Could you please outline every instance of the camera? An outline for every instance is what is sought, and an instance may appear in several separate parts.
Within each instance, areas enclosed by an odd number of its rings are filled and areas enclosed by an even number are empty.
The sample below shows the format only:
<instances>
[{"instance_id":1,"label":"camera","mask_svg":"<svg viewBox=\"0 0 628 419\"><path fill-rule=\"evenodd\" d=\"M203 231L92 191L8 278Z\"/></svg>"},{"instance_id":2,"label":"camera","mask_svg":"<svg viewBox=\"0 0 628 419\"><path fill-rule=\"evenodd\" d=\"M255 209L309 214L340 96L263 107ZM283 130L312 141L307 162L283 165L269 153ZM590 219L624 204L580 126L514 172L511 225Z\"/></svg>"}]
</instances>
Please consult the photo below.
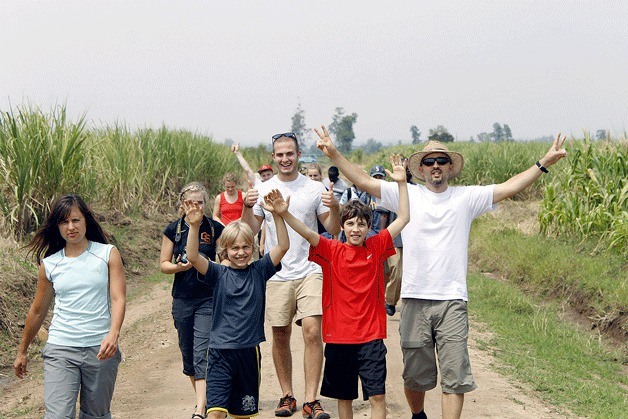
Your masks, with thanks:
<instances>
[{"instance_id":1,"label":"camera","mask_svg":"<svg viewBox=\"0 0 628 419\"><path fill-rule=\"evenodd\" d=\"M188 263L187 255L186 252L184 252L180 254L175 258L175 261L179 262L184 263L182 264ZM178 261L177 260L178 258Z\"/></svg>"}]
</instances>

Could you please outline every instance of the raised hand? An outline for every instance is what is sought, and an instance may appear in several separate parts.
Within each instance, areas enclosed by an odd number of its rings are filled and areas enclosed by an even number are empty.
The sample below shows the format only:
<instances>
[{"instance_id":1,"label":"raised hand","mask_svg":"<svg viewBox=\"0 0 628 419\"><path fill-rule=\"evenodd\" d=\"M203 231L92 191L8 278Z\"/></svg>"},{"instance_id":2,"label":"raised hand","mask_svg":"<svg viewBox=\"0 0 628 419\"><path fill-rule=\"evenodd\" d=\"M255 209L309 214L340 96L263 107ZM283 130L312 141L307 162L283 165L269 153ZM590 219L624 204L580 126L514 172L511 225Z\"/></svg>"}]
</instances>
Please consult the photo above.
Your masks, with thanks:
<instances>
[{"instance_id":1,"label":"raised hand","mask_svg":"<svg viewBox=\"0 0 628 419\"><path fill-rule=\"evenodd\" d=\"M393 154L390 158L391 163L393 171L392 174L387 168L385 170L388 176L393 179L397 183L406 181L406 171L402 156L399 154Z\"/></svg>"},{"instance_id":2,"label":"raised hand","mask_svg":"<svg viewBox=\"0 0 628 419\"><path fill-rule=\"evenodd\" d=\"M322 134L316 127L314 130L319 138L317 141L317 146L327 157L331 157L337 150L330 137L327 128L321 124L321 128Z\"/></svg>"},{"instance_id":3,"label":"raised hand","mask_svg":"<svg viewBox=\"0 0 628 419\"><path fill-rule=\"evenodd\" d=\"M552 165L567 155L567 151L563 147L567 136L562 136L559 132L554 140L552 145L544 157L539 161L543 166L548 167Z\"/></svg>"},{"instance_id":4,"label":"raised hand","mask_svg":"<svg viewBox=\"0 0 628 419\"><path fill-rule=\"evenodd\" d=\"M252 208L257 202L259 197L259 193L258 190L253 187L253 184L250 179L247 181L249 188L246 192L243 198L244 205L248 208Z\"/></svg>"},{"instance_id":5,"label":"raised hand","mask_svg":"<svg viewBox=\"0 0 628 419\"><path fill-rule=\"evenodd\" d=\"M239 143L236 143L238 144L231 145L231 152L233 153L237 153L239 150Z\"/></svg>"},{"instance_id":6,"label":"raised hand","mask_svg":"<svg viewBox=\"0 0 628 419\"><path fill-rule=\"evenodd\" d=\"M324 206L331 208L335 206L339 208L339 204L333 192L334 183L332 182L328 185L328 190L323 192L321 195L321 199Z\"/></svg>"},{"instance_id":7,"label":"raised hand","mask_svg":"<svg viewBox=\"0 0 628 419\"><path fill-rule=\"evenodd\" d=\"M276 189L272 189L264 198L264 200L262 203L263 208L270 212L274 213L280 216L288 211L290 198L289 195L284 201L284 199L280 191Z\"/></svg>"},{"instance_id":8,"label":"raised hand","mask_svg":"<svg viewBox=\"0 0 628 419\"><path fill-rule=\"evenodd\" d=\"M185 200L182 205L183 209L185 212L186 222L191 226L197 227L201 224L203 217L203 213L198 203L191 200Z\"/></svg>"}]
</instances>

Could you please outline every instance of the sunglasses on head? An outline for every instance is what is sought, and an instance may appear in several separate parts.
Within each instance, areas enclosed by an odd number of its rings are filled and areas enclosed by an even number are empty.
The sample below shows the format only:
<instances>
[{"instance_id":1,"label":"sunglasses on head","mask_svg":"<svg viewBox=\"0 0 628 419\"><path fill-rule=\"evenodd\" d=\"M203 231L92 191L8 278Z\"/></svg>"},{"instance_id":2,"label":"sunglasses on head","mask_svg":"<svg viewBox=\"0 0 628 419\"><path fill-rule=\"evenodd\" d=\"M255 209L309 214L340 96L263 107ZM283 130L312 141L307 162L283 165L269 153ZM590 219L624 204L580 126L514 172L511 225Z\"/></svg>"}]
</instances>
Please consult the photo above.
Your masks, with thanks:
<instances>
[{"instance_id":1,"label":"sunglasses on head","mask_svg":"<svg viewBox=\"0 0 628 419\"><path fill-rule=\"evenodd\" d=\"M272 138L273 143L278 139L282 137L292 138L293 139L298 141L296 134L292 132L288 132L284 133L281 133L273 135Z\"/></svg>"},{"instance_id":2,"label":"sunglasses on head","mask_svg":"<svg viewBox=\"0 0 628 419\"><path fill-rule=\"evenodd\" d=\"M424 166L430 167L434 165L436 162L440 166L450 163L451 163L451 161L449 157L439 157L431 158L427 157L429 158L425 158L421 161L421 165L426 165Z\"/></svg>"}]
</instances>

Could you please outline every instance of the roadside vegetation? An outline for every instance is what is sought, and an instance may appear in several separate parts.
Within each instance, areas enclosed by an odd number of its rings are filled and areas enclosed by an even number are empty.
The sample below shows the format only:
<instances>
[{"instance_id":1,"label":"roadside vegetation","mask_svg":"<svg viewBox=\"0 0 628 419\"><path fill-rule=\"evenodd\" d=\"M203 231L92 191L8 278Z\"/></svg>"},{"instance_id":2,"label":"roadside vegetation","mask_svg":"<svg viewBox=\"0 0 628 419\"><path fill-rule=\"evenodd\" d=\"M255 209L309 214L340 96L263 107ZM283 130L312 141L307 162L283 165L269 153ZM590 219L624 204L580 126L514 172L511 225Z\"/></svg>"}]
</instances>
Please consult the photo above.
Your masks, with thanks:
<instances>
[{"instance_id":1,"label":"roadside vegetation","mask_svg":"<svg viewBox=\"0 0 628 419\"><path fill-rule=\"evenodd\" d=\"M499 359L498 369L529 385L546 402L584 417L621 417L628 408L628 322L627 318L628 296L628 138L598 142L587 139L573 139L567 146L569 155L524 193L503 204L505 216L486 214L474 223L470 245L470 314L491 333L482 345ZM159 249L161 229L174 209L181 186L194 179L207 184L212 195L219 191L223 173L242 170L228 148L203 135L168 128L132 130L121 123L95 128L83 118L69 122L63 105L48 112L35 108L18 108L0 113L0 248L2 252L0 284L0 367L12 364L15 348L35 287L36 268L21 249L57 196L71 192L82 194L92 204L125 256L132 293L156 271L151 267ZM465 167L456 184L498 184L531 165L546 152L551 143L484 142L480 143L451 143L447 146L465 155ZM391 153L410 154L422 145L399 145L368 154L356 149L349 158L367 169L374 164L386 164ZM266 143L254 148L240 148L253 169L270 162ZM527 211L516 211L518 204Z\"/></svg>"}]
</instances>

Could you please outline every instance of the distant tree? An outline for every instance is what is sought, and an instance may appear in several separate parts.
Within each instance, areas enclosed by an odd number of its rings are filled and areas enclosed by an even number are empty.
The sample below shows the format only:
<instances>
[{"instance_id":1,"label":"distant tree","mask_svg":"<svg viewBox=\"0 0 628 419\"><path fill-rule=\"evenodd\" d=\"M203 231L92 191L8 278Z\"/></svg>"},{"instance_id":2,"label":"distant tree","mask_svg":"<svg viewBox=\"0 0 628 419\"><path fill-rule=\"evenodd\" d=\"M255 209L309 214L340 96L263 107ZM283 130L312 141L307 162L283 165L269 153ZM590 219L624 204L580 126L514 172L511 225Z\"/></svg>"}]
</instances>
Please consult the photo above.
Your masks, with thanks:
<instances>
[{"instance_id":1,"label":"distant tree","mask_svg":"<svg viewBox=\"0 0 628 419\"><path fill-rule=\"evenodd\" d=\"M604 140L608 139L608 132L607 130L599 129L596 133L596 137L594 137L598 140Z\"/></svg>"},{"instance_id":2,"label":"distant tree","mask_svg":"<svg viewBox=\"0 0 628 419\"><path fill-rule=\"evenodd\" d=\"M370 138L362 148L365 153L370 154L374 153L378 151L383 148L383 144L381 142L377 141L376 141L372 138Z\"/></svg>"},{"instance_id":3,"label":"distant tree","mask_svg":"<svg viewBox=\"0 0 628 419\"><path fill-rule=\"evenodd\" d=\"M353 130L353 125L357 119L357 114L353 113L350 115L345 115L343 107L337 107L331 123L329 126L329 132L335 136L336 141L336 145L342 153L351 153L353 141L356 138Z\"/></svg>"},{"instance_id":4,"label":"distant tree","mask_svg":"<svg viewBox=\"0 0 628 419\"><path fill-rule=\"evenodd\" d=\"M454 138L447 130L444 126L439 125L434 129L429 129L429 135L428 140L436 140L442 142L454 142Z\"/></svg>"},{"instance_id":5,"label":"distant tree","mask_svg":"<svg viewBox=\"0 0 628 419\"><path fill-rule=\"evenodd\" d=\"M301 107L300 102L295 113L292 117L292 122L291 131L294 132L299 140L300 146L301 149L305 149L306 145L309 141L311 132L307 127L305 121L305 111Z\"/></svg>"},{"instance_id":6,"label":"distant tree","mask_svg":"<svg viewBox=\"0 0 628 419\"><path fill-rule=\"evenodd\" d=\"M421 142L420 137L421 133L415 124L410 127L410 129L412 140L412 144L417 144Z\"/></svg>"},{"instance_id":7,"label":"distant tree","mask_svg":"<svg viewBox=\"0 0 628 419\"><path fill-rule=\"evenodd\" d=\"M508 124L504 124L503 126L504 140L507 141L513 141L512 133L510 128Z\"/></svg>"},{"instance_id":8,"label":"distant tree","mask_svg":"<svg viewBox=\"0 0 628 419\"><path fill-rule=\"evenodd\" d=\"M498 123L497 122L493 124L493 131L491 135L494 142L500 142L504 140L504 132L502 126Z\"/></svg>"},{"instance_id":9,"label":"distant tree","mask_svg":"<svg viewBox=\"0 0 628 419\"><path fill-rule=\"evenodd\" d=\"M478 142L486 142L491 141L491 134L490 134L486 132L482 132L478 134L477 135Z\"/></svg>"},{"instance_id":10,"label":"distant tree","mask_svg":"<svg viewBox=\"0 0 628 419\"><path fill-rule=\"evenodd\" d=\"M234 143L234 141L230 138L225 138L223 142L225 146L231 147Z\"/></svg>"}]
</instances>

